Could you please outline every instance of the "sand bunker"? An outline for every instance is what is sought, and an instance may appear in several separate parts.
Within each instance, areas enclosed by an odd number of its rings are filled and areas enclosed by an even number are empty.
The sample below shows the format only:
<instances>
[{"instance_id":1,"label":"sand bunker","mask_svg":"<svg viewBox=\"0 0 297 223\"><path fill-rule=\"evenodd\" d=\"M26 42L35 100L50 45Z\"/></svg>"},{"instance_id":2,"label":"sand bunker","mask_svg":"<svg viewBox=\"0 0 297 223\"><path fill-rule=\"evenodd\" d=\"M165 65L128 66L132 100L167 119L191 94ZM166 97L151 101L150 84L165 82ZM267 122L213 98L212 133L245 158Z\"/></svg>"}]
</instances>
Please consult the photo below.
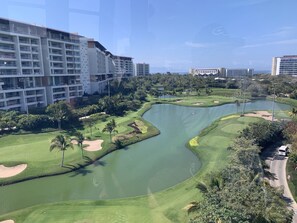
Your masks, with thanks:
<instances>
[{"instance_id":1,"label":"sand bunker","mask_svg":"<svg viewBox=\"0 0 297 223\"><path fill-rule=\"evenodd\" d=\"M221 103L218 101L214 101L215 104Z\"/></svg>"},{"instance_id":2,"label":"sand bunker","mask_svg":"<svg viewBox=\"0 0 297 223\"><path fill-rule=\"evenodd\" d=\"M89 145L83 148L83 149L87 151L97 151L102 149L102 144L104 140L101 140L87 141L88 140L84 141L84 145L85 144Z\"/></svg>"},{"instance_id":3,"label":"sand bunker","mask_svg":"<svg viewBox=\"0 0 297 223\"><path fill-rule=\"evenodd\" d=\"M27 168L27 164L21 164L16 166L10 167L5 167L4 165L0 165L0 178L6 178L14 176L21 173L22 172Z\"/></svg>"},{"instance_id":4,"label":"sand bunker","mask_svg":"<svg viewBox=\"0 0 297 223\"><path fill-rule=\"evenodd\" d=\"M264 119L267 120L271 121L272 119L272 114L266 111L257 111L253 113L244 114L244 116L253 117L259 117Z\"/></svg>"},{"instance_id":5,"label":"sand bunker","mask_svg":"<svg viewBox=\"0 0 297 223\"><path fill-rule=\"evenodd\" d=\"M202 102L198 102L193 104L194 105L199 106L204 104Z\"/></svg>"},{"instance_id":6,"label":"sand bunker","mask_svg":"<svg viewBox=\"0 0 297 223\"><path fill-rule=\"evenodd\" d=\"M3 220L5 221L0 221L0 223L16 223L12 220Z\"/></svg>"}]
</instances>

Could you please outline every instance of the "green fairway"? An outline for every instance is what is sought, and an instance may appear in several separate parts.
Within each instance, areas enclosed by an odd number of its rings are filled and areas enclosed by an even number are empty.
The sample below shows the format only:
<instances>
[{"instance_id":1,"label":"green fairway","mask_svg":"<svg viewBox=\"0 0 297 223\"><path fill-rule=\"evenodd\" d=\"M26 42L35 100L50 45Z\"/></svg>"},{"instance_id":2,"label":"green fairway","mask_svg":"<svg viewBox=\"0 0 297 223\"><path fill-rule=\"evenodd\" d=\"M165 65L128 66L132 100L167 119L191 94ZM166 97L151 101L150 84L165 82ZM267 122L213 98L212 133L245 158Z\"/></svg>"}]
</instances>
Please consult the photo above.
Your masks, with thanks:
<instances>
[{"instance_id":1,"label":"green fairway","mask_svg":"<svg viewBox=\"0 0 297 223\"><path fill-rule=\"evenodd\" d=\"M237 99L235 98L222 96L212 95L210 96L195 96L183 97L171 98L167 98L163 99L163 98L158 99L159 102L164 103L168 103L177 105L188 106L193 106L204 107L215 106L224 104L228 103L232 103Z\"/></svg>"},{"instance_id":2,"label":"green fairway","mask_svg":"<svg viewBox=\"0 0 297 223\"><path fill-rule=\"evenodd\" d=\"M186 212L183 208L192 201L198 200L200 196L195 186L207 173L219 170L224 167L228 163L230 151L226 149L231 143L234 137L238 136L238 131L244 128L250 123L258 120L257 118L247 117L235 117L224 120L219 120L215 122L209 127L202 131L199 137L199 145L190 147L190 148L199 158L202 162L201 169L191 178L171 188L146 196L131 198L114 200L100 201L80 201L66 202L55 204L48 204L31 207L2 216L1 219L13 219L17 222L97 222L177 222L186 222L188 217Z\"/></svg>"},{"instance_id":3,"label":"green fairway","mask_svg":"<svg viewBox=\"0 0 297 223\"><path fill-rule=\"evenodd\" d=\"M139 114L147 109L150 105L144 105L140 111L128 113L125 117L110 117L104 122L98 121L92 127L92 135L90 128L86 126L84 129L80 130L84 135L85 137L89 137L93 140L98 139L104 139L103 149L95 152L91 152L85 151L84 154L87 158L82 158L80 149L75 145L73 150L69 148L65 153L65 167L60 167L61 157L61 152L57 150L50 152L49 149L51 140L57 135L63 133L67 134L67 132L62 132L56 131L44 133L32 134L21 134L4 136L0 138L0 164L11 166L24 163L28 164L27 169L21 173L13 177L0 179L0 185L11 183L40 176L44 176L68 172L75 168L79 168L90 163L95 160L116 149L114 144L110 142L109 133L101 133L104 127L108 121L114 118L118 126L117 130L119 134L125 134L134 130L133 128L127 125L135 121L142 123L142 128L147 129L143 133L131 138L127 142L123 142L124 145L136 142L155 135L159 133L157 129L141 118Z\"/></svg>"}]
</instances>

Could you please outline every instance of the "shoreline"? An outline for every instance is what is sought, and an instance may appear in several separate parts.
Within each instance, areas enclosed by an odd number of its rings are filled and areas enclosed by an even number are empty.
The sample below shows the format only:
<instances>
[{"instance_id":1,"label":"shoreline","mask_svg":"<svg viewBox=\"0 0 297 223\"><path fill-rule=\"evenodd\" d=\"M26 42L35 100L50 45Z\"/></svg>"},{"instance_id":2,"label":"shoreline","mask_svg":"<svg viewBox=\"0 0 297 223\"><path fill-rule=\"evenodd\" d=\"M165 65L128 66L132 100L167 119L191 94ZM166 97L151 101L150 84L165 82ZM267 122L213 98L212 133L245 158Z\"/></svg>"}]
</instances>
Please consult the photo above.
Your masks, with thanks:
<instances>
[{"instance_id":1,"label":"shoreline","mask_svg":"<svg viewBox=\"0 0 297 223\"><path fill-rule=\"evenodd\" d=\"M126 144L124 142L123 147L123 148L117 149L114 144L111 144L111 147L101 155L99 156L95 159L86 163L78 165L77 167L73 167L72 169L65 168L65 170L58 172L40 175L33 176L29 177L26 177L22 179L18 179L10 181L5 181L5 178L3 178L4 182L0 182L0 186L4 186L11 185L31 180L43 178L48 177L56 176L69 173L75 171L76 171L87 166L91 165L97 161L115 151L123 149L125 147L147 139L151 138L160 134L160 133L159 129L158 129L150 123L143 119L142 117L151 107L151 106L156 103L149 102L145 102L142 107L136 112L139 117L134 117L136 118L140 118L144 123L149 124L149 127L152 127L156 132L148 132L144 134L143 138L135 137L135 139ZM101 149L104 150L104 148Z\"/></svg>"}]
</instances>

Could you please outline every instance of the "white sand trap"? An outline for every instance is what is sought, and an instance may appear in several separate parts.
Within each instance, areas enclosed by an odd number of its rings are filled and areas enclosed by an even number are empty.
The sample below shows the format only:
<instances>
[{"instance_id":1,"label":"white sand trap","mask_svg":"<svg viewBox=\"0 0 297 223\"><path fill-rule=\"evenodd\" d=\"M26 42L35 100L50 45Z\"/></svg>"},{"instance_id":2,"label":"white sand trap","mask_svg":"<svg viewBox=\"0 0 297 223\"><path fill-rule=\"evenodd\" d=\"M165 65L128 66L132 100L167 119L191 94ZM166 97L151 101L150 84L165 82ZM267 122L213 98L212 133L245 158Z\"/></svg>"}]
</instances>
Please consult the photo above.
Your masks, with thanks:
<instances>
[{"instance_id":1,"label":"white sand trap","mask_svg":"<svg viewBox=\"0 0 297 223\"><path fill-rule=\"evenodd\" d=\"M0 223L16 223L12 220L3 220L5 221L0 221Z\"/></svg>"},{"instance_id":2,"label":"white sand trap","mask_svg":"<svg viewBox=\"0 0 297 223\"><path fill-rule=\"evenodd\" d=\"M97 151L102 149L102 144L104 140L101 140L87 141L88 140L84 141L84 144L87 144L88 146L83 148L84 150L89 151Z\"/></svg>"},{"instance_id":3,"label":"white sand trap","mask_svg":"<svg viewBox=\"0 0 297 223\"><path fill-rule=\"evenodd\" d=\"M257 112L253 113L244 114L244 116L253 117L259 117L264 119L267 120L271 121L272 119L272 114L266 111L255 111Z\"/></svg>"},{"instance_id":4,"label":"white sand trap","mask_svg":"<svg viewBox=\"0 0 297 223\"><path fill-rule=\"evenodd\" d=\"M220 102L218 101L214 101L215 104L218 104Z\"/></svg>"},{"instance_id":5,"label":"white sand trap","mask_svg":"<svg viewBox=\"0 0 297 223\"><path fill-rule=\"evenodd\" d=\"M199 102L192 104L198 106L200 105L204 105L203 104L202 102Z\"/></svg>"},{"instance_id":6,"label":"white sand trap","mask_svg":"<svg viewBox=\"0 0 297 223\"><path fill-rule=\"evenodd\" d=\"M14 176L21 173L22 172L27 168L27 164L21 164L16 166L10 167L5 167L4 165L0 165L0 178L6 178Z\"/></svg>"}]
</instances>

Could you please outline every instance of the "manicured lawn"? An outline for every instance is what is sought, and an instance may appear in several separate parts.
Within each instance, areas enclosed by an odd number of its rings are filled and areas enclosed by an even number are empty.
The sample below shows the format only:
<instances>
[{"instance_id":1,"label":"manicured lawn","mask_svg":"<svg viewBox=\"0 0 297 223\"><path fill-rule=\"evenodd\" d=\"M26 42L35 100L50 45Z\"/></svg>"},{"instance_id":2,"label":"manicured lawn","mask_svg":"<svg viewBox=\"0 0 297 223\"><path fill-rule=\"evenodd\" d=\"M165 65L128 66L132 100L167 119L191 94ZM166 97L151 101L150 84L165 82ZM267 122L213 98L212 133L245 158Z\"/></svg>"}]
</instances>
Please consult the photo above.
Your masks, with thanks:
<instances>
[{"instance_id":1,"label":"manicured lawn","mask_svg":"<svg viewBox=\"0 0 297 223\"><path fill-rule=\"evenodd\" d=\"M133 131L133 129L127 125L135 121L142 121L143 127L144 129L146 126L146 132L136 137L130 139L128 143L132 143L150 137L159 133L158 130L149 123L143 120L139 115L147 109L148 105L144 105L140 111L128 113L125 117L112 117L108 118L106 122L97 121L92 128L92 135L90 128L86 127L80 131L83 133L85 137L89 137L92 139L103 139L104 141L102 150L94 152L84 152L85 156L90 157L87 159L83 159L79 148L75 145L73 150L69 148L65 153L65 167L60 167L61 157L61 153L57 150L49 151L50 141L57 135L62 133L58 131L35 134L28 134L8 135L0 138L0 164L3 164L7 166L13 166L17 164L25 163L29 165L25 171L16 176L4 179L0 179L0 185L14 182L39 176L44 176L61 173L68 172L75 166L75 168L79 168L80 166L85 165L103 156L109 152L116 149L114 144L110 143L109 133L102 133L103 128L110 119L114 118L118 126L117 129L119 134L124 134Z\"/></svg>"},{"instance_id":2,"label":"manicured lawn","mask_svg":"<svg viewBox=\"0 0 297 223\"><path fill-rule=\"evenodd\" d=\"M191 202L200 199L200 195L195 187L199 181L203 180L204 176L208 173L219 170L226 166L229 160L229 156L231 152L227 148L240 131L250 123L258 120L257 118L247 117L234 117L224 120L219 120L209 127L201 132L199 136L199 145L190 147L191 150L198 156L202 163L201 168L198 173L193 175L193 177L177 185L163 191L146 196L131 198L114 200L100 201L77 201L54 204L46 204L28 208L5 215L1 216L0 219L14 219L17 223L24 222L67 222L127 222L131 223L136 222L165 222L188 222L188 217L186 211L182 209Z\"/></svg>"},{"instance_id":3,"label":"manicured lawn","mask_svg":"<svg viewBox=\"0 0 297 223\"><path fill-rule=\"evenodd\" d=\"M168 103L177 105L188 106L193 106L204 107L215 106L233 102L237 99L236 98L220 96L214 95L210 95L212 96L196 96L182 97L166 99L161 99L157 100L163 103Z\"/></svg>"},{"instance_id":4,"label":"manicured lawn","mask_svg":"<svg viewBox=\"0 0 297 223\"><path fill-rule=\"evenodd\" d=\"M277 96L276 101L280 103L288 104L294 107L297 107L297 101L296 99L288 98L280 97L278 97ZM272 97L268 97L269 100L273 100L273 99Z\"/></svg>"}]
</instances>

